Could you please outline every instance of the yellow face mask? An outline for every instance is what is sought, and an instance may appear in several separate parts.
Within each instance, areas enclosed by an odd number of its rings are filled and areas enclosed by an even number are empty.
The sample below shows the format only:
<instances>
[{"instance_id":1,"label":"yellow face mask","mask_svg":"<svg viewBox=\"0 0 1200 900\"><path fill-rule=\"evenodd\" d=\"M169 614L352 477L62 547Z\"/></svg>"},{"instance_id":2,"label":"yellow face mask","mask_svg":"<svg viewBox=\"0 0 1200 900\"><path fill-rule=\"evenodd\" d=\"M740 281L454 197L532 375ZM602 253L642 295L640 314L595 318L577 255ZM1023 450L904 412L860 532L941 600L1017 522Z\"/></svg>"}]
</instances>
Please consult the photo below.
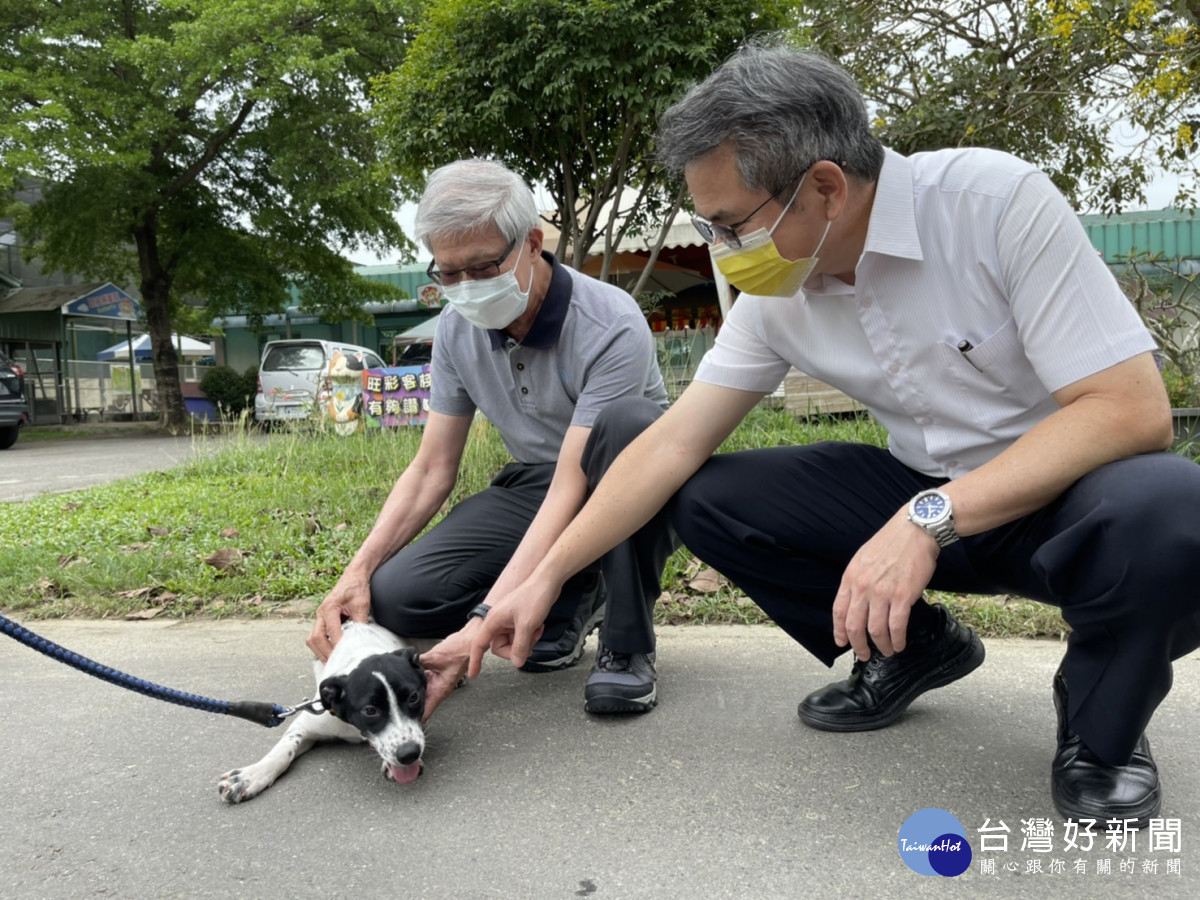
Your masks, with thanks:
<instances>
[{"instance_id":1,"label":"yellow face mask","mask_svg":"<svg viewBox=\"0 0 1200 900\"><path fill-rule=\"evenodd\" d=\"M818 262L818 255L833 221L828 221L821 239L812 256L791 261L782 257L773 241L772 234L798 194L799 185L771 229L760 228L741 239L741 247L734 248L724 241L710 245L709 250L714 265L733 286L744 292L760 296L779 297L791 297L797 293Z\"/></svg>"}]
</instances>

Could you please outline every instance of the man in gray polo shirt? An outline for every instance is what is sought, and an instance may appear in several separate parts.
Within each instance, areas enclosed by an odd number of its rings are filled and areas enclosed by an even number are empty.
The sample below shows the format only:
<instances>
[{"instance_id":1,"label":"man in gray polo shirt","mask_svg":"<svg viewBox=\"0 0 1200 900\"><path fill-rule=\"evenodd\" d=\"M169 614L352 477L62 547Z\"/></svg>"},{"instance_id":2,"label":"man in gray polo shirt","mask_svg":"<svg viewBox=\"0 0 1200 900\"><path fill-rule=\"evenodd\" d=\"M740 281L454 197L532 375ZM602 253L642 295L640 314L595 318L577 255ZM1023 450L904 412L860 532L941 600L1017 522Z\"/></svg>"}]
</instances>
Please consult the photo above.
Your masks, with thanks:
<instances>
[{"instance_id":1,"label":"man in gray polo shirt","mask_svg":"<svg viewBox=\"0 0 1200 900\"><path fill-rule=\"evenodd\" d=\"M307 644L323 660L341 635L341 621L369 618L406 638L448 638L421 657L429 676L426 715L449 693L466 668L470 640L488 609L487 597L506 593L525 579L580 508L610 462L627 444L668 406L651 333L637 304L623 291L566 268L542 248L543 237L532 193L519 177L493 161L463 160L433 172L415 218L418 237L433 254L429 276L442 284L449 304L440 317L434 341L430 414L418 452L397 481L368 537L320 608ZM643 712L655 705L652 615L663 568L675 538L663 515L565 584L523 669L535 672L554 671L577 663L588 634L603 620L598 658L585 690L586 708L593 713ZM414 541L450 496L477 409L494 423L514 461L503 468L487 489L459 503L428 534ZM620 415L606 414L618 400Z\"/></svg>"}]
</instances>

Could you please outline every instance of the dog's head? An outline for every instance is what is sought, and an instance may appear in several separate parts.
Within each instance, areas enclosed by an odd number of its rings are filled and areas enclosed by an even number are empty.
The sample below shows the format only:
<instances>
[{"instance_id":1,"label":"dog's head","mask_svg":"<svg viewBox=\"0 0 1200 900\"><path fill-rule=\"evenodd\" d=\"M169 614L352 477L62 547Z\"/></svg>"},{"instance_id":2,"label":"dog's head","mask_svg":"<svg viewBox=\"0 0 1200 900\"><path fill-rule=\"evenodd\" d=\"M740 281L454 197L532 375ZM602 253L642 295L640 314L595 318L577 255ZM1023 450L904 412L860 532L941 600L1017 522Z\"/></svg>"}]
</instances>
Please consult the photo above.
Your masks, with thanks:
<instances>
[{"instance_id":1,"label":"dog's head","mask_svg":"<svg viewBox=\"0 0 1200 900\"><path fill-rule=\"evenodd\" d=\"M424 734L421 722L425 705L426 677L413 649L402 649L365 658L350 672L324 679L318 688L322 704L335 717L354 726L383 760L385 775L399 783L409 783L420 775L421 758L424 748Z\"/></svg>"}]
</instances>

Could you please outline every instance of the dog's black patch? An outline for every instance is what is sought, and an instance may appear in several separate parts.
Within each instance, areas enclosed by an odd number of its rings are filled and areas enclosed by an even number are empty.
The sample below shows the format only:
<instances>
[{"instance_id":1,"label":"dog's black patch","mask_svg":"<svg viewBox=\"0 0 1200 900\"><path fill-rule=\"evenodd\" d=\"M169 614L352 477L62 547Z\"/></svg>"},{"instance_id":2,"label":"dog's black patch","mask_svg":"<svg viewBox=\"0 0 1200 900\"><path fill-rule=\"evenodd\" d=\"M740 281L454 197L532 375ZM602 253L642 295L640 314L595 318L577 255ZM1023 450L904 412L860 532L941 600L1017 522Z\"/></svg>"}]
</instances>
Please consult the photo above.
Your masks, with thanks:
<instances>
[{"instance_id":1,"label":"dog's black patch","mask_svg":"<svg viewBox=\"0 0 1200 900\"><path fill-rule=\"evenodd\" d=\"M377 733L387 725L390 715L390 701L384 681L394 694L401 714L420 721L424 711L427 678L412 649L402 649L365 658L349 673L328 678L321 682L319 689L322 704L330 713L367 734Z\"/></svg>"}]
</instances>

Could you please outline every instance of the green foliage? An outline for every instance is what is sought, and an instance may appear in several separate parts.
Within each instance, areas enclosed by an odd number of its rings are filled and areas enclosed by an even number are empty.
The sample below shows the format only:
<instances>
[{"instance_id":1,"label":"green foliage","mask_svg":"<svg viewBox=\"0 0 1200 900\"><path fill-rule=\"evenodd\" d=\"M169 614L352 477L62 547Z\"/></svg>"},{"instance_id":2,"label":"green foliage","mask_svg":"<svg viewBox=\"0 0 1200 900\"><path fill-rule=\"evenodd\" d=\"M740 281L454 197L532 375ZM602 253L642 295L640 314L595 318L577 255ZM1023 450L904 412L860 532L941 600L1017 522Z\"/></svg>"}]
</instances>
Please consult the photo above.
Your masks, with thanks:
<instances>
[{"instance_id":1,"label":"green foliage","mask_svg":"<svg viewBox=\"0 0 1200 900\"><path fill-rule=\"evenodd\" d=\"M377 83L378 111L392 158L415 196L430 168L467 156L487 156L503 162L531 183L546 186L557 208L551 222L562 232L559 254L571 243L576 265L621 212L630 230L661 221L675 194L653 166L651 140L656 117L687 84L706 75L750 34L779 27L784 21L781 3L735 0L450 0L429 5L406 60L397 70ZM602 206L630 186L637 198L626 210L612 204L608 221L600 220ZM612 233L608 244L615 247L621 233ZM581 228L576 220L579 210L586 210Z\"/></svg>"},{"instance_id":2,"label":"green foliage","mask_svg":"<svg viewBox=\"0 0 1200 900\"><path fill-rule=\"evenodd\" d=\"M336 249L355 242L376 249L406 244L393 215L399 184L383 163L366 112L367 79L399 63L410 35L406 17L416 0L346 0L335 5L301 0L167 0L157 3L46 3L39 0L6 0L0 9L0 195L33 179L43 187L42 202L10 209L31 253L43 258L45 266L139 287L156 347L169 336L171 310L184 296L204 302L210 319L231 311L255 314L278 312L289 302L288 284L303 283L302 301L334 319L358 313L364 286ZM155 352L160 388L179 380L169 365ZM177 395L162 406L183 410Z\"/></svg>"},{"instance_id":3,"label":"green foliage","mask_svg":"<svg viewBox=\"0 0 1200 900\"><path fill-rule=\"evenodd\" d=\"M1161 169L1195 177L1194 127L1200 34L1194 4L1167 5L1143 0L1024 0L959 0L934 5L919 0L854 0L837 4L806 2L797 5L800 39L838 58L858 79L872 107L881 140L903 153L957 146L986 146L1010 151L1044 168L1075 205L1113 212L1142 201L1145 184ZM1135 146L1113 150L1114 130L1125 138L1132 123L1146 131Z\"/></svg>"},{"instance_id":4,"label":"green foliage","mask_svg":"<svg viewBox=\"0 0 1200 900\"><path fill-rule=\"evenodd\" d=\"M1164 362L1161 374L1172 408L1195 408L1200 400L1200 388L1191 377L1187 376L1174 362Z\"/></svg>"},{"instance_id":5,"label":"green foliage","mask_svg":"<svg viewBox=\"0 0 1200 900\"><path fill-rule=\"evenodd\" d=\"M220 409L224 419L237 419L246 411L253 411L255 396L257 392L258 366L250 366L241 376L231 367L222 365L209 368L201 380L199 386L202 393Z\"/></svg>"}]
</instances>

